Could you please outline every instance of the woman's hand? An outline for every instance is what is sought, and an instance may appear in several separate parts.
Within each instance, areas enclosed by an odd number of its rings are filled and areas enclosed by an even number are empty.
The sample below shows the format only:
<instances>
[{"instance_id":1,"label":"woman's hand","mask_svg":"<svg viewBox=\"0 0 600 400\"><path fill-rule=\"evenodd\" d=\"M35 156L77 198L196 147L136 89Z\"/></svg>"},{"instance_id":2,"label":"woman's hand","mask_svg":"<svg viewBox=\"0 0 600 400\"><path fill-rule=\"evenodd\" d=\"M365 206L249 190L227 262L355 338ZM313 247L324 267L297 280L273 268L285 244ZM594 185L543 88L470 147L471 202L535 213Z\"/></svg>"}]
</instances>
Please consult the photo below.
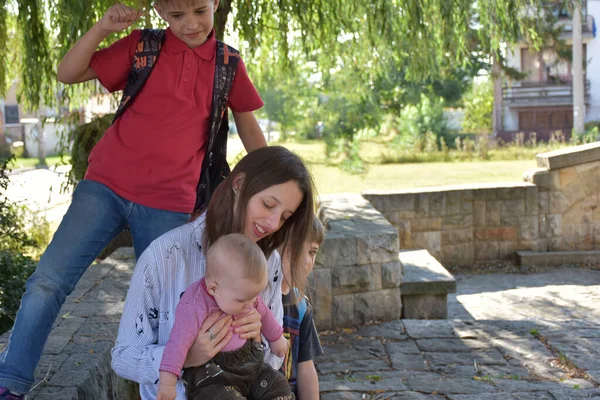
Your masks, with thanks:
<instances>
[{"instance_id":1,"label":"woman's hand","mask_svg":"<svg viewBox=\"0 0 600 400\"><path fill-rule=\"evenodd\" d=\"M232 324L232 320L231 316L218 312L210 314L203 323L200 329L197 337L194 343L188 352L186 360L184 364L184 368L195 367L205 364L209 361L229 343L232 333L228 331ZM216 320L223 315L222 319Z\"/></svg>"},{"instance_id":2,"label":"woman's hand","mask_svg":"<svg viewBox=\"0 0 600 400\"><path fill-rule=\"evenodd\" d=\"M231 325L233 327L236 334L239 334L242 339L253 339L254 341L261 342L261 336L260 334L262 325L261 322L261 316L259 312L253 307L248 313L244 314L236 319L234 319Z\"/></svg>"}]
</instances>

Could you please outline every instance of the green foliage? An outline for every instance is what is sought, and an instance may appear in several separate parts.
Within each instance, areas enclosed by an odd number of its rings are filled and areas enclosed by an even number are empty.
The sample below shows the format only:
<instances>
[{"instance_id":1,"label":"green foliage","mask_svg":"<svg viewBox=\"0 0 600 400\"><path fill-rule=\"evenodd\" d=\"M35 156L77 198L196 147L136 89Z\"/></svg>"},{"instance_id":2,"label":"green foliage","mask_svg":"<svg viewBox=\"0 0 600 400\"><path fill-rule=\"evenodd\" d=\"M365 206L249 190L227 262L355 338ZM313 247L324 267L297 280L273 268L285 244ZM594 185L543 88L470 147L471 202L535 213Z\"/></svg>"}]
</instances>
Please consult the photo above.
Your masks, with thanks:
<instances>
[{"instance_id":1,"label":"green foliage","mask_svg":"<svg viewBox=\"0 0 600 400\"><path fill-rule=\"evenodd\" d=\"M74 185L84 177L88 167L88 157L92 149L102 136L111 124L114 114L109 114L95 119L89 123L84 124L76 128L72 133L73 145L71 151L71 160L72 167L68 175L68 185Z\"/></svg>"},{"instance_id":2,"label":"green foliage","mask_svg":"<svg viewBox=\"0 0 600 400\"><path fill-rule=\"evenodd\" d=\"M463 130L468 132L489 134L492 130L492 119L494 95L493 92L493 83L491 79L486 79L472 84L471 90L465 96L463 100L464 106L464 111Z\"/></svg>"},{"instance_id":3,"label":"green foliage","mask_svg":"<svg viewBox=\"0 0 600 400\"><path fill-rule=\"evenodd\" d=\"M411 105L404 108L401 113L398 119L398 127L399 133L395 142L402 147L411 147L416 151L437 150L439 140L447 135L448 131L443 113L443 100L436 98L432 98L422 95L421 100L417 105Z\"/></svg>"},{"instance_id":4,"label":"green foliage","mask_svg":"<svg viewBox=\"0 0 600 400\"><path fill-rule=\"evenodd\" d=\"M6 198L5 195L9 180L8 176L9 166L14 158L7 160L2 160L0 166L0 188L3 194L0 198L0 236L2 240L0 244L0 334L12 326L14 317L18 309L21 297L25 289L25 282L35 269L36 262L35 258L39 254L40 248L46 244L48 239L48 228L46 222L32 215L26 208L17 206Z\"/></svg>"}]
</instances>

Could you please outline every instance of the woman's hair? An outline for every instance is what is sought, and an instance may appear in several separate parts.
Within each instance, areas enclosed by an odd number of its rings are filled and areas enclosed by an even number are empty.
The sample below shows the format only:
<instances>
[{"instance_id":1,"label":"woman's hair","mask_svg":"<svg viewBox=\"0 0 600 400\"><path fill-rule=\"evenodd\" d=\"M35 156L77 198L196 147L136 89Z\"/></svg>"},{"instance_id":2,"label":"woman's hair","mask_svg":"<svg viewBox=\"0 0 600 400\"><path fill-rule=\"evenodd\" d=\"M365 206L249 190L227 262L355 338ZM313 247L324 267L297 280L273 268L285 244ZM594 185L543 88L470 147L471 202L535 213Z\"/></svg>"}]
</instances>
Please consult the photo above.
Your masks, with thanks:
<instances>
[{"instance_id":1,"label":"woman's hair","mask_svg":"<svg viewBox=\"0 0 600 400\"><path fill-rule=\"evenodd\" d=\"M261 239L257 243L267 258L279 246L290 249L290 264L292 275L300 259L304 241L308 238L312 228L314 208L314 195L312 178L305 165L299 157L284 147L278 146L268 146L252 151L241 160L226 179L217 187L207 208L206 217L206 225L203 238L203 244L206 249L220 237L232 233L243 233L243 225L245 218L247 205L251 197L270 187L292 181L296 182L303 195L303 199L294 213L283 224L279 230ZM238 193L237 207L234 213L235 198L233 187L234 179L241 174L245 177Z\"/></svg>"}]
</instances>

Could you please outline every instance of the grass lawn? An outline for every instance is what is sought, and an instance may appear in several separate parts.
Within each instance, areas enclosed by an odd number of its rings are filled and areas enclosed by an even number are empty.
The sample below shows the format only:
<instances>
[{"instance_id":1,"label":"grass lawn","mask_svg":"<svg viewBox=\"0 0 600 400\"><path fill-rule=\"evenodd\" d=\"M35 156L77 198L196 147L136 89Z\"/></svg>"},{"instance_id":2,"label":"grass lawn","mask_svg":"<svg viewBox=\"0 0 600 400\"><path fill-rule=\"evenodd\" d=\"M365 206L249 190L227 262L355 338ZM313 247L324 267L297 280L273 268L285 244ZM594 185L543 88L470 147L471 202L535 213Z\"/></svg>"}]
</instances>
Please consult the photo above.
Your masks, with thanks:
<instances>
[{"instance_id":1,"label":"grass lawn","mask_svg":"<svg viewBox=\"0 0 600 400\"><path fill-rule=\"evenodd\" d=\"M39 158L22 158L18 157L12 166L13 170L21 168L27 168L36 167L39 162ZM46 160L47 165L50 166L61 165L61 156L53 156L51 157L47 157ZM66 157L63 159L65 163L69 163L69 159L70 158Z\"/></svg>"},{"instance_id":2,"label":"grass lawn","mask_svg":"<svg viewBox=\"0 0 600 400\"><path fill-rule=\"evenodd\" d=\"M367 174L361 175L351 175L334 166L328 166L321 164L308 164L312 173L318 190L320 194L347 192L352 193L359 193L367 189L386 190L390 191L409 188L444 185L517 181L522 182L522 175L524 171L537 167L536 161L532 160L471 162L433 163L399 164L371 165Z\"/></svg>"},{"instance_id":3,"label":"grass lawn","mask_svg":"<svg viewBox=\"0 0 600 400\"><path fill-rule=\"evenodd\" d=\"M321 141L315 141L295 142L289 141L280 144L301 156L309 167L313 175L319 193L323 194L347 192L352 193L359 193L367 189L384 190L394 190L419 187L476 183L506 182L513 181L522 182L522 173L537 166L535 159L534 149L523 149L523 160L473 161L451 162L433 162L390 164L377 164L378 159L385 148L385 144L370 142L361 142L360 149L362 157L370 163L368 173L361 175L352 175L333 165L327 163L325 152L325 144ZM241 143L230 139L229 144L228 158L231 163L243 148ZM524 152L529 150L531 155Z\"/></svg>"}]
</instances>

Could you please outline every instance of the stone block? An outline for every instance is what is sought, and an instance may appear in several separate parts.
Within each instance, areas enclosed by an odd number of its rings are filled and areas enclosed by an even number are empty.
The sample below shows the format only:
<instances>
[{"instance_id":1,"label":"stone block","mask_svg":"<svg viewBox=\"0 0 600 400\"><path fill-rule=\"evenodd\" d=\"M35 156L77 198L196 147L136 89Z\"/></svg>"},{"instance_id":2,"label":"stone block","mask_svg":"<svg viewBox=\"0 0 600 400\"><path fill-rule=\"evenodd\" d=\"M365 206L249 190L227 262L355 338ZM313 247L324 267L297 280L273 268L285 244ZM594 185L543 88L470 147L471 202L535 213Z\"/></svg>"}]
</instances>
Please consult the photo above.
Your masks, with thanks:
<instances>
[{"instance_id":1,"label":"stone block","mask_svg":"<svg viewBox=\"0 0 600 400\"><path fill-rule=\"evenodd\" d=\"M461 204L461 214L466 215L472 215L473 213L473 201L463 201Z\"/></svg>"},{"instance_id":2,"label":"stone block","mask_svg":"<svg viewBox=\"0 0 600 400\"><path fill-rule=\"evenodd\" d=\"M558 170L561 189L565 188L573 182L577 180L578 177L576 169L573 167L569 167L567 168L563 168L559 170Z\"/></svg>"},{"instance_id":3,"label":"stone block","mask_svg":"<svg viewBox=\"0 0 600 400\"><path fill-rule=\"evenodd\" d=\"M538 218L535 216L524 216L519 218L519 240L522 241L536 240L538 237Z\"/></svg>"},{"instance_id":4,"label":"stone block","mask_svg":"<svg viewBox=\"0 0 600 400\"><path fill-rule=\"evenodd\" d=\"M486 225L491 227L500 225L500 221L501 203L500 201L487 201L485 205L486 215Z\"/></svg>"},{"instance_id":5,"label":"stone block","mask_svg":"<svg viewBox=\"0 0 600 400\"><path fill-rule=\"evenodd\" d=\"M332 301L333 309L333 327L350 327L355 325L354 312L354 294L346 294L344 295L337 295L333 297L333 303Z\"/></svg>"},{"instance_id":6,"label":"stone block","mask_svg":"<svg viewBox=\"0 0 600 400\"><path fill-rule=\"evenodd\" d=\"M575 180L568 186L563 189L562 192L567 199L571 205L583 200L588 196L585 189L582 184L580 180Z\"/></svg>"},{"instance_id":7,"label":"stone block","mask_svg":"<svg viewBox=\"0 0 600 400\"><path fill-rule=\"evenodd\" d=\"M552 251L562 251L566 249L566 246L563 245L563 241L561 238L557 238L553 237L548 239L548 244L547 251L551 252Z\"/></svg>"},{"instance_id":8,"label":"stone block","mask_svg":"<svg viewBox=\"0 0 600 400\"><path fill-rule=\"evenodd\" d=\"M537 197L538 212L541 213L548 213L549 211L549 192L538 192Z\"/></svg>"},{"instance_id":9,"label":"stone block","mask_svg":"<svg viewBox=\"0 0 600 400\"><path fill-rule=\"evenodd\" d=\"M567 210L562 216L562 220L563 224L587 224L591 223L594 219L594 211L591 209L585 209L580 206L583 204L579 204Z\"/></svg>"},{"instance_id":10,"label":"stone block","mask_svg":"<svg viewBox=\"0 0 600 400\"><path fill-rule=\"evenodd\" d=\"M518 236L517 228L513 227L502 227L498 228L488 228L476 229L474 232L474 238L479 241L516 241Z\"/></svg>"},{"instance_id":11,"label":"stone block","mask_svg":"<svg viewBox=\"0 0 600 400\"><path fill-rule=\"evenodd\" d=\"M448 319L447 300L447 295L443 294L439 295L403 295L402 298L403 307L402 314L402 318L416 320Z\"/></svg>"},{"instance_id":12,"label":"stone block","mask_svg":"<svg viewBox=\"0 0 600 400\"><path fill-rule=\"evenodd\" d=\"M562 214L551 214L547 216L547 227L548 237L553 238L560 237L562 234Z\"/></svg>"},{"instance_id":13,"label":"stone block","mask_svg":"<svg viewBox=\"0 0 600 400\"><path fill-rule=\"evenodd\" d=\"M497 200L497 193L495 189L493 188L481 188L479 189L473 190L474 197L473 195L474 202L475 201L481 200L485 201L488 201Z\"/></svg>"},{"instance_id":14,"label":"stone block","mask_svg":"<svg viewBox=\"0 0 600 400\"><path fill-rule=\"evenodd\" d=\"M384 217L392 226L396 227L400 224L401 220L397 211L389 211L391 212L386 212L382 213Z\"/></svg>"},{"instance_id":15,"label":"stone block","mask_svg":"<svg viewBox=\"0 0 600 400\"><path fill-rule=\"evenodd\" d=\"M593 143L570 147L545 153L539 154L536 156L538 167L545 168L552 170L558 169L570 166L594 162L600 160L600 142L595 142Z\"/></svg>"},{"instance_id":16,"label":"stone block","mask_svg":"<svg viewBox=\"0 0 600 400\"><path fill-rule=\"evenodd\" d=\"M549 190L550 186L550 174L548 170L541 168L529 170L523 174L524 181L532 183L536 185L539 190Z\"/></svg>"},{"instance_id":17,"label":"stone block","mask_svg":"<svg viewBox=\"0 0 600 400\"><path fill-rule=\"evenodd\" d=\"M415 204L416 194L412 193L402 193L400 194L390 194L385 196L383 200L383 210L388 211L415 211Z\"/></svg>"},{"instance_id":18,"label":"stone block","mask_svg":"<svg viewBox=\"0 0 600 400\"><path fill-rule=\"evenodd\" d=\"M560 191L552 191L548 194L550 195L549 200L549 213L554 214L561 214L568 209L571 205L570 200L566 197L564 193Z\"/></svg>"},{"instance_id":19,"label":"stone block","mask_svg":"<svg viewBox=\"0 0 600 400\"><path fill-rule=\"evenodd\" d=\"M505 200L501 202L501 218L506 217L516 216L520 216L525 215L525 204L524 200Z\"/></svg>"},{"instance_id":20,"label":"stone block","mask_svg":"<svg viewBox=\"0 0 600 400\"><path fill-rule=\"evenodd\" d=\"M514 258L515 257L515 253L517 249L517 242L511 241L501 241L499 242L498 243L498 258L501 260L509 260Z\"/></svg>"},{"instance_id":21,"label":"stone block","mask_svg":"<svg viewBox=\"0 0 600 400\"><path fill-rule=\"evenodd\" d=\"M443 264L464 265L471 265L474 261L474 246L472 241L468 243L454 244L444 244L442 251L442 255L440 260Z\"/></svg>"},{"instance_id":22,"label":"stone block","mask_svg":"<svg viewBox=\"0 0 600 400\"><path fill-rule=\"evenodd\" d=\"M593 163L575 166L579 180L587 195L590 196L600 192L600 162L595 162Z\"/></svg>"},{"instance_id":23,"label":"stone block","mask_svg":"<svg viewBox=\"0 0 600 400\"><path fill-rule=\"evenodd\" d=\"M485 226L486 224L486 201L480 200L473 202L473 214L474 226L477 227Z\"/></svg>"},{"instance_id":24,"label":"stone block","mask_svg":"<svg viewBox=\"0 0 600 400\"><path fill-rule=\"evenodd\" d=\"M399 248L402 249L412 248L412 236L411 221L401 221L398 226L399 244Z\"/></svg>"},{"instance_id":25,"label":"stone block","mask_svg":"<svg viewBox=\"0 0 600 400\"><path fill-rule=\"evenodd\" d=\"M319 269L313 271L310 275L308 280L310 297L313 308L313 318L317 327L321 330L327 330L333 328L332 307L331 269Z\"/></svg>"},{"instance_id":26,"label":"stone block","mask_svg":"<svg viewBox=\"0 0 600 400\"><path fill-rule=\"evenodd\" d=\"M454 293L456 290L456 282L453 276L426 250L415 250L413 251L403 251L399 253L399 259L403 266L404 272L403 280L401 286L402 295L441 294Z\"/></svg>"},{"instance_id":27,"label":"stone block","mask_svg":"<svg viewBox=\"0 0 600 400\"><path fill-rule=\"evenodd\" d=\"M438 231L442 229L442 217L436 217L434 218L417 218L412 221L411 228L412 232Z\"/></svg>"},{"instance_id":28,"label":"stone block","mask_svg":"<svg viewBox=\"0 0 600 400\"><path fill-rule=\"evenodd\" d=\"M320 247L320 250L317 254L315 264L315 268L324 267L329 267L345 265L357 265L357 244L356 237L329 231L326 231L324 241Z\"/></svg>"},{"instance_id":29,"label":"stone block","mask_svg":"<svg viewBox=\"0 0 600 400\"><path fill-rule=\"evenodd\" d=\"M461 195L461 200L464 202L473 202L474 198L474 190L472 189L463 189L460 191Z\"/></svg>"},{"instance_id":30,"label":"stone block","mask_svg":"<svg viewBox=\"0 0 600 400\"><path fill-rule=\"evenodd\" d=\"M442 248L448 245L453 245L463 243L469 243L473 241L473 234L474 230L471 228L467 228L465 229L460 229L445 231L442 232Z\"/></svg>"},{"instance_id":31,"label":"stone block","mask_svg":"<svg viewBox=\"0 0 600 400\"><path fill-rule=\"evenodd\" d=\"M381 267L378 263L377 265L345 266L336 267L332 268L331 277L331 289L333 295L361 292L381 289Z\"/></svg>"},{"instance_id":32,"label":"stone block","mask_svg":"<svg viewBox=\"0 0 600 400\"><path fill-rule=\"evenodd\" d=\"M498 242L486 241L475 241L475 261L491 261L499 259L499 247Z\"/></svg>"},{"instance_id":33,"label":"stone block","mask_svg":"<svg viewBox=\"0 0 600 400\"><path fill-rule=\"evenodd\" d=\"M538 215L538 206L537 202L538 196L538 192L537 187L534 186L525 188L525 214L530 215Z\"/></svg>"},{"instance_id":34,"label":"stone block","mask_svg":"<svg viewBox=\"0 0 600 400\"><path fill-rule=\"evenodd\" d=\"M373 233L375 232L360 234L360 230L357 231L356 242L356 255L357 253L356 263L359 265L381 263L392 261L396 259L396 255L399 250L399 243L397 231L396 232L393 228L391 232Z\"/></svg>"},{"instance_id":35,"label":"stone block","mask_svg":"<svg viewBox=\"0 0 600 400\"><path fill-rule=\"evenodd\" d=\"M387 289L394 288L400 286L403 276L402 265L399 260L394 262L384 263L381 266L381 272L382 288Z\"/></svg>"},{"instance_id":36,"label":"stone block","mask_svg":"<svg viewBox=\"0 0 600 400\"><path fill-rule=\"evenodd\" d=\"M354 319L356 324L362 324L373 320L386 321L399 319L402 311L402 303L399 288L389 289L357 294L354 297L355 304L354 309L355 315Z\"/></svg>"},{"instance_id":37,"label":"stone block","mask_svg":"<svg viewBox=\"0 0 600 400\"><path fill-rule=\"evenodd\" d=\"M536 218L538 218L538 237L542 239L543 238L547 238L548 236L548 229L547 216L545 215L540 215Z\"/></svg>"},{"instance_id":38,"label":"stone block","mask_svg":"<svg viewBox=\"0 0 600 400\"><path fill-rule=\"evenodd\" d=\"M429 193L421 193L417 195L416 212L420 215L424 216L428 216L429 214Z\"/></svg>"},{"instance_id":39,"label":"stone block","mask_svg":"<svg viewBox=\"0 0 600 400\"><path fill-rule=\"evenodd\" d=\"M429 194L429 216L435 217L438 216L445 216L447 211L446 208L446 192L434 192Z\"/></svg>"},{"instance_id":40,"label":"stone block","mask_svg":"<svg viewBox=\"0 0 600 400\"><path fill-rule=\"evenodd\" d=\"M412 234L413 248L423 248L428 250L434 257L438 257L441 253L441 232L418 232Z\"/></svg>"},{"instance_id":41,"label":"stone block","mask_svg":"<svg viewBox=\"0 0 600 400\"><path fill-rule=\"evenodd\" d=\"M524 199L524 187L520 185L516 187L498 187L497 190L496 197L500 200L520 200Z\"/></svg>"},{"instance_id":42,"label":"stone block","mask_svg":"<svg viewBox=\"0 0 600 400\"><path fill-rule=\"evenodd\" d=\"M461 195L459 191L452 191L446 193L446 215L449 216L457 215L461 214Z\"/></svg>"},{"instance_id":43,"label":"stone block","mask_svg":"<svg viewBox=\"0 0 600 400\"><path fill-rule=\"evenodd\" d=\"M469 228L473 228L473 215L456 215L454 216L447 216L443 218L442 225L442 230L452 230Z\"/></svg>"}]
</instances>

